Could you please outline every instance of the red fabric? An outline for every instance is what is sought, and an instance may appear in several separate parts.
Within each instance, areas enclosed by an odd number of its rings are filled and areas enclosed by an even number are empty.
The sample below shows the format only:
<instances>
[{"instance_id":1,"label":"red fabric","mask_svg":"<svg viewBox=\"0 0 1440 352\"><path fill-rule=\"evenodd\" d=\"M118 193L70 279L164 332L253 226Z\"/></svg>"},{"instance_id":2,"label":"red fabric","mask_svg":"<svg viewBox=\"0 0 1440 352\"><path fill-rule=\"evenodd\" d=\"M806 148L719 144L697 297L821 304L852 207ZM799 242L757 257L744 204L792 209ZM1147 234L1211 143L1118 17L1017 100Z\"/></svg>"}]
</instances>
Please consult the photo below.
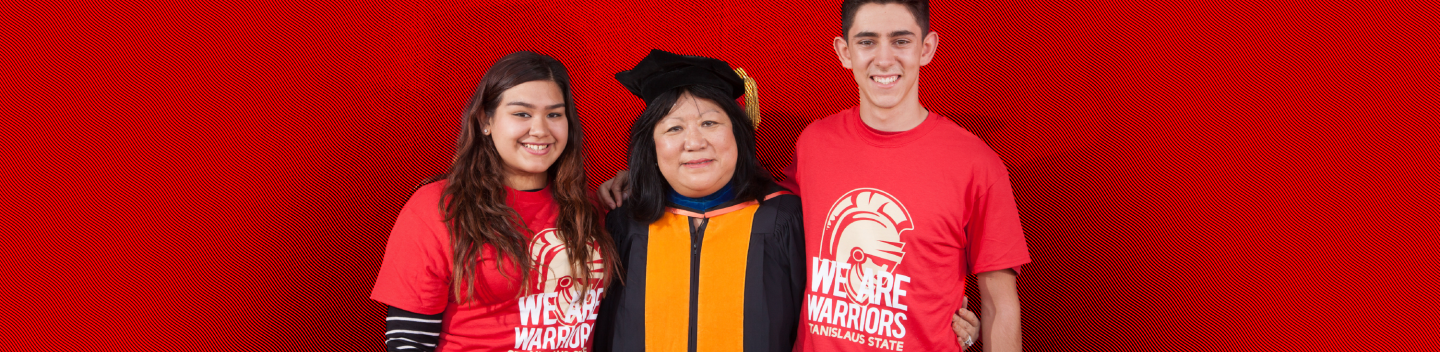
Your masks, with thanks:
<instances>
[{"instance_id":1,"label":"red fabric","mask_svg":"<svg viewBox=\"0 0 1440 352\"><path fill-rule=\"evenodd\" d=\"M984 142L939 114L931 113L919 127L899 133L882 133L866 126L853 108L812 123L797 140L794 176L802 190L809 273L797 351L959 350L950 322L953 313L961 307L967 274L1018 267L1030 261L1005 165Z\"/></svg>"},{"instance_id":2,"label":"red fabric","mask_svg":"<svg viewBox=\"0 0 1440 352\"><path fill-rule=\"evenodd\" d=\"M534 263L527 295L519 297L519 271L512 259L503 261L504 275L496 268L497 251L490 245L482 247L482 257L476 267L478 272L477 300L460 306L451 292L453 253L449 236L438 207L444 181L424 186L415 192L402 209L391 232L371 299L409 311L424 314L444 313L438 351L583 351L589 347L598 299L604 288L592 288L583 302L573 303L580 297L574 276L571 272L564 245L554 235L558 209L548 188L533 193L508 189L507 204L518 212L529 230L530 256ZM600 270L599 262L593 262L592 269ZM594 287L605 287L602 282Z\"/></svg>"}]
</instances>

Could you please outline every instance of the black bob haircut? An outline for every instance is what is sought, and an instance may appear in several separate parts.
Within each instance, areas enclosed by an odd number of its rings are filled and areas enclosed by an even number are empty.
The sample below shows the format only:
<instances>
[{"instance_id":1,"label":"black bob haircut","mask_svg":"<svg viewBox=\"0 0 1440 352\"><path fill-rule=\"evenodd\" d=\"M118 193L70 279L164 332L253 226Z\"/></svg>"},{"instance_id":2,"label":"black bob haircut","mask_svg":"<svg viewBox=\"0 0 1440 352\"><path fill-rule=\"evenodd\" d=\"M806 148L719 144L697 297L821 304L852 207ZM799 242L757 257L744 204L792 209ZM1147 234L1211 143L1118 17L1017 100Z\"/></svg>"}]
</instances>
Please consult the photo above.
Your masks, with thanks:
<instances>
[{"instance_id":1,"label":"black bob haircut","mask_svg":"<svg viewBox=\"0 0 1440 352\"><path fill-rule=\"evenodd\" d=\"M844 0L842 3L842 35L845 39L849 40L849 31L852 27L854 20L859 8L867 4L876 4L880 5L891 4L899 4L905 6L910 12L915 19L922 32L916 34L922 38L929 34L929 0Z\"/></svg>"},{"instance_id":2,"label":"black bob haircut","mask_svg":"<svg viewBox=\"0 0 1440 352\"><path fill-rule=\"evenodd\" d=\"M630 173L628 184L629 193L624 202L632 218L643 223L652 223L663 215L667 197L672 188L658 169L654 128L672 109L681 96L688 93L696 98L714 102L730 120L737 150L737 158L734 172L731 179L737 201L757 200L762 202L772 180L761 164L757 154L754 127L741 106L727 94L715 88L704 85L686 85L668 90L651 101L631 126L629 147L628 166Z\"/></svg>"}]
</instances>

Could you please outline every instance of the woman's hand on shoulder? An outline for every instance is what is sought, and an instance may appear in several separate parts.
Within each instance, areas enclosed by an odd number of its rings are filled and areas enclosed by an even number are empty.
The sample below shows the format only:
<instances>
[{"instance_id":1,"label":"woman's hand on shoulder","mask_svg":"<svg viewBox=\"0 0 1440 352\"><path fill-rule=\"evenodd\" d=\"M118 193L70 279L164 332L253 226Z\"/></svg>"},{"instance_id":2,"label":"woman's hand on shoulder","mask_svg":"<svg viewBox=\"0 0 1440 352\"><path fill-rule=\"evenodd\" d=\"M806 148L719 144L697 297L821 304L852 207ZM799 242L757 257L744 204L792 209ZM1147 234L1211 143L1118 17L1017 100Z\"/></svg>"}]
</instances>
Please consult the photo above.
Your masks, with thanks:
<instances>
[{"instance_id":1,"label":"woman's hand on shoulder","mask_svg":"<svg viewBox=\"0 0 1440 352\"><path fill-rule=\"evenodd\" d=\"M622 205L623 200L628 193L628 170L619 170L613 178L602 183L596 191L604 205L610 209L614 209Z\"/></svg>"}]
</instances>

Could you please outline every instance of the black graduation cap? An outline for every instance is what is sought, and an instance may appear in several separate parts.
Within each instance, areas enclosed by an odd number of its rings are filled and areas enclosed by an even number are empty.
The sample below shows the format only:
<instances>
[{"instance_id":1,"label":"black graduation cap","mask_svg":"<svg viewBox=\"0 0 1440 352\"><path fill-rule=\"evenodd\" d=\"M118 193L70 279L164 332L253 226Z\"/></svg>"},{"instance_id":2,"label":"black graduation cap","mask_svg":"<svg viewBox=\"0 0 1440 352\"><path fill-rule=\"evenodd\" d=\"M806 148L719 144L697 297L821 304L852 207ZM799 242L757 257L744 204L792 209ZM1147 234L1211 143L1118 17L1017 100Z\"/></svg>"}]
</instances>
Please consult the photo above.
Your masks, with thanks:
<instances>
[{"instance_id":1,"label":"black graduation cap","mask_svg":"<svg viewBox=\"0 0 1440 352\"><path fill-rule=\"evenodd\" d=\"M692 85L706 85L727 93L733 99L737 99L745 93L745 82L736 72L731 69L729 64L721 60L707 57L676 54L654 49L631 70L616 73L616 79L632 93L643 100L648 104L662 93L677 87Z\"/></svg>"}]
</instances>

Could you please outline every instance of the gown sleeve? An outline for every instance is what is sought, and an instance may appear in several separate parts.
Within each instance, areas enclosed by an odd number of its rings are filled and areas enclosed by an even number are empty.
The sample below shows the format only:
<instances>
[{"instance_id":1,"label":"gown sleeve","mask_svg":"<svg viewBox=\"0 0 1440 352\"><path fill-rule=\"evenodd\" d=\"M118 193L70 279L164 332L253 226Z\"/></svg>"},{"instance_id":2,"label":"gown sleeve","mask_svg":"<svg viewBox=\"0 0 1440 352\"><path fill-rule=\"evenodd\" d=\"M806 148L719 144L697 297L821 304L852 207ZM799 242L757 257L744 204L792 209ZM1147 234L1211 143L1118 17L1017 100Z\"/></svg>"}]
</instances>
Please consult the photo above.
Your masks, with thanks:
<instances>
[{"instance_id":1,"label":"gown sleeve","mask_svg":"<svg viewBox=\"0 0 1440 352\"><path fill-rule=\"evenodd\" d=\"M773 238L768 243L773 254L776 275L766 275L765 282L767 300L771 308L767 313L769 319L772 323L770 350L788 350L787 346L793 346L799 327L799 317L802 306L806 276L805 247L802 215L799 198L793 195L783 195L768 201L776 206L777 212L772 233Z\"/></svg>"},{"instance_id":2,"label":"gown sleeve","mask_svg":"<svg viewBox=\"0 0 1440 352\"><path fill-rule=\"evenodd\" d=\"M616 277L608 280L608 286L604 292L595 324L593 350L599 352L614 351L614 332L616 324L616 312L620 297L624 291L625 272L628 267L628 259L630 254L629 233L630 220L624 216L627 212L623 206L613 210L606 214L604 224L615 242L616 253L618 257L615 261L620 265L615 269Z\"/></svg>"}]
</instances>

